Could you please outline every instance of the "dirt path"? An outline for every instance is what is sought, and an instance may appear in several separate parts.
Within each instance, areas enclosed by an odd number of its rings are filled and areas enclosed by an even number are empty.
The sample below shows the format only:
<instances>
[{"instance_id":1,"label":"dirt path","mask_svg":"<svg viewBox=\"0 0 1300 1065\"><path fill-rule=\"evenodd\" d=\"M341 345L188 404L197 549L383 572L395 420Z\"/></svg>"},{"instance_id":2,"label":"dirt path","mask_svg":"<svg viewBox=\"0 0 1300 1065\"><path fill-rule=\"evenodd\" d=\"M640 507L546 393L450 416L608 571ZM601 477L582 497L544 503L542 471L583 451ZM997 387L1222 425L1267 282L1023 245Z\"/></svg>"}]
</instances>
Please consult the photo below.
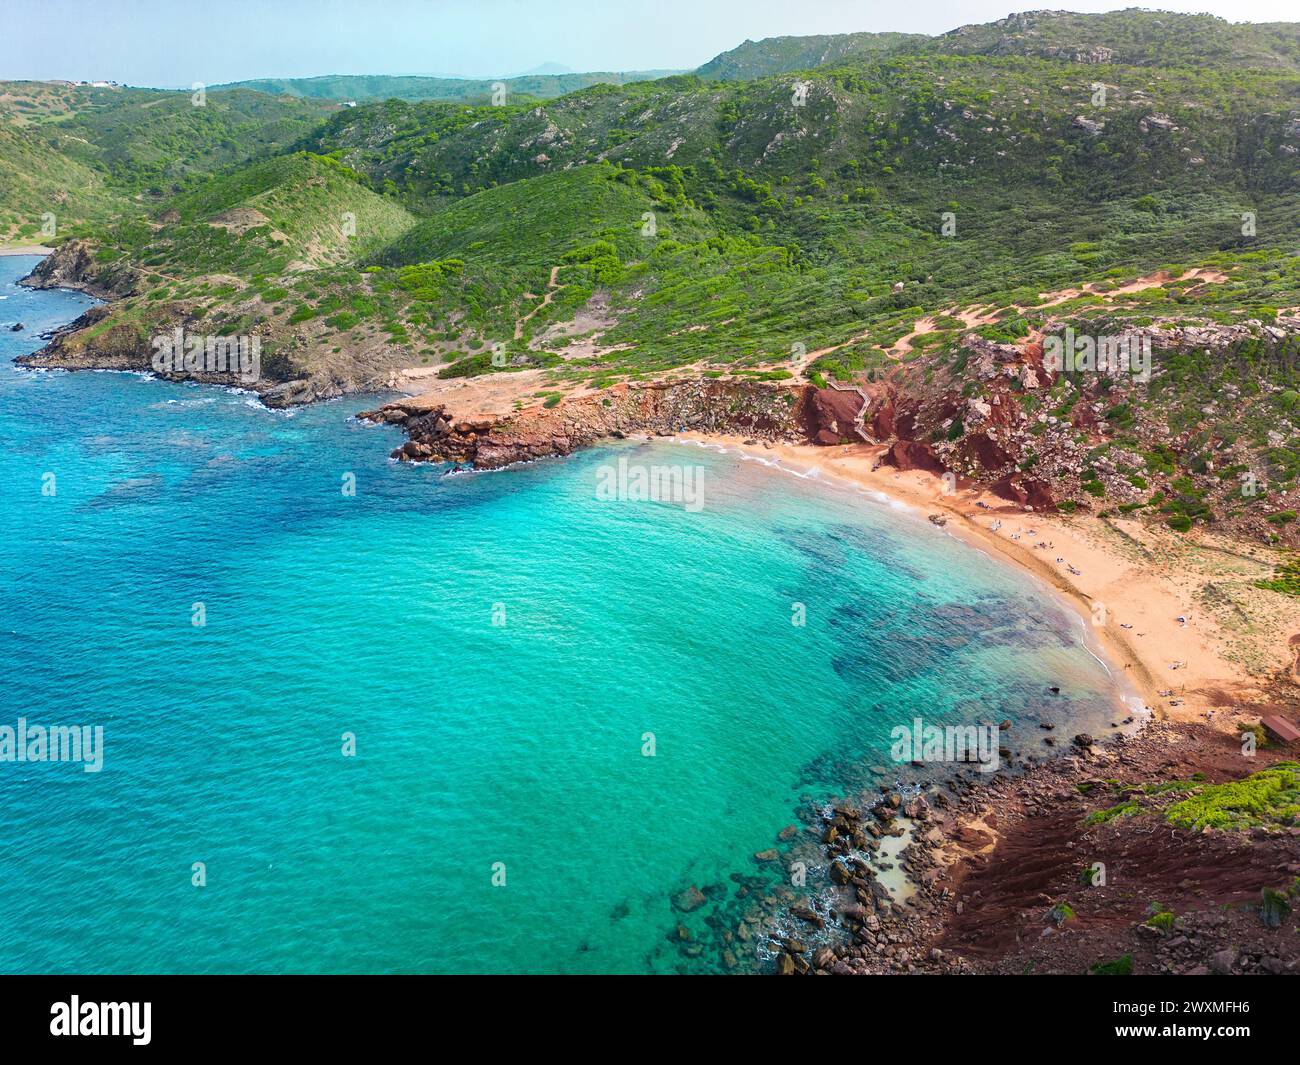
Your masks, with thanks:
<instances>
[{"instance_id":1,"label":"dirt path","mask_svg":"<svg viewBox=\"0 0 1300 1065\"><path fill-rule=\"evenodd\" d=\"M557 281L559 266L552 266L548 283L548 289L541 302L526 315L516 321L513 338L517 340L522 338L525 323L553 301L555 293L567 286L559 285Z\"/></svg>"},{"instance_id":2,"label":"dirt path","mask_svg":"<svg viewBox=\"0 0 1300 1065\"><path fill-rule=\"evenodd\" d=\"M1108 303L1117 298L1157 287L1169 281L1201 280L1206 283L1220 283L1228 280L1227 274L1207 268L1197 268L1185 272L1175 279L1168 272L1158 271L1106 292L1096 283L1042 293L1038 302L1031 305L1009 304L1010 309L1019 314L1056 306L1083 295L1100 295ZM912 331L884 351L893 358L899 358L911 352L916 339L934 331L937 318L943 316L958 318L968 329L996 322L997 316L991 312L1001 309L992 305L975 305L962 309L952 308L919 319L914 323Z\"/></svg>"}]
</instances>

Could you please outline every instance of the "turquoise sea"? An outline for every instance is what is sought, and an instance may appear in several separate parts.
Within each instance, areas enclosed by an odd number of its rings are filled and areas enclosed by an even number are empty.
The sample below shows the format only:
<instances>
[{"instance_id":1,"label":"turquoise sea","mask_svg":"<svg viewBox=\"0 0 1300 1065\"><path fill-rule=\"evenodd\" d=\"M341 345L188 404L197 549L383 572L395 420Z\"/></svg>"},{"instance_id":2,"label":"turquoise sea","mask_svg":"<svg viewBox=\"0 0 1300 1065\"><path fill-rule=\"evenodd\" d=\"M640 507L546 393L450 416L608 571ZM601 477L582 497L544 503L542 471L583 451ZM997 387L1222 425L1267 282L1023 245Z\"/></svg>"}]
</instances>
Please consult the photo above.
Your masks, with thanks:
<instances>
[{"instance_id":1,"label":"turquoise sea","mask_svg":"<svg viewBox=\"0 0 1300 1065\"><path fill-rule=\"evenodd\" d=\"M456 473L389 462L398 432L353 421L374 396L277 414L241 393L126 374L19 371L10 361L91 302L76 294L15 288L36 259L4 257L0 267L0 725L102 725L103 771L68 763L0 762L0 970L7 972L657 972L718 970L724 929L769 867L753 860L802 809L879 782L894 725L1012 719L1035 746L1040 718L1104 733L1120 699L1105 666L1086 647L1081 619L1021 576L924 521L861 493L683 442L628 443L496 473ZM618 460L702 467L703 507L596 498L600 469ZM709 902L683 918L668 898L690 884L704 888ZM763 964L754 944L735 944L740 969ZM680 919L694 932L692 952L667 938ZM194 886L194 862L204 862L206 886Z\"/></svg>"}]
</instances>

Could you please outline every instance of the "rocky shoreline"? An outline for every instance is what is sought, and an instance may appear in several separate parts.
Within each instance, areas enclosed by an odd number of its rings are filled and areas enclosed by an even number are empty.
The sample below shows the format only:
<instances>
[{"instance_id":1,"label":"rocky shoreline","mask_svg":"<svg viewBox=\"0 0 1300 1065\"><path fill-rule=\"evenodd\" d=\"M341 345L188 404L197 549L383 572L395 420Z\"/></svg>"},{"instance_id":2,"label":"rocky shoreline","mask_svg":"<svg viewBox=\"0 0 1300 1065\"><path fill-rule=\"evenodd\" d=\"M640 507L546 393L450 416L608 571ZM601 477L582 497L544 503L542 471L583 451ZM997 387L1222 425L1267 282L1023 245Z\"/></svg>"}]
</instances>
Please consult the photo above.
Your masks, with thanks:
<instances>
[{"instance_id":1,"label":"rocky shoreline","mask_svg":"<svg viewBox=\"0 0 1300 1065\"><path fill-rule=\"evenodd\" d=\"M105 369L155 373L152 348L147 334L131 323L114 320L111 304L136 294L139 277L132 268L96 262L93 245L74 238L60 244L17 283L26 288L75 290L102 301L72 322L51 333L42 349L15 359L16 364L33 368L78 370ZM156 374L169 381L189 380L253 392L269 408L282 409L353 395L393 389L394 381L390 370L361 373L338 372L304 377L293 373L292 353L306 346L302 337L280 337L277 342L287 354L277 359L270 354L277 347L268 340L260 378L250 381L236 373L182 372ZM155 323L160 330L169 331L179 325L188 331L203 330L201 312L189 302L179 302L163 310L164 321ZM273 360L277 370L269 372Z\"/></svg>"},{"instance_id":2,"label":"rocky shoreline","mask_svg":"<svg viewBox=\"0 0 1300 1065\"><path fill-rule=\"evenodd\" d=\"M736 950L760 943L761 969L783 975L839 975L1025 973L1058 974L1118 971L1167 974L1300 973L1300 827L1272 823L1238 831L1171 829L1161 820L1170 807L1203 786L1239 777L1243 755L1235 738L1202 725L1156 723L1099 743L1084 735L1074 737L1067 754L989 777L966 769L937 780L881 784L877 793L805 810L803 827L789 826L778 835L776 848L755 854L755 863L808 869L806 886L770 885L735 874L742 898L752 899L733 926L714 929L723 971L736 967ZM698 957L705 945L681 924L672 937L687 957ZM710 893L691 886L674 898L674 908L687 913ZM1261 751L1248 770L1256 773L1279 761ZM1134 815L1110 816L1115 804L1135 804Z\"/></svg>"},{"instance_id":3,"label":"rocky shoreline","mask_svg":"<svg viewBox=\"0 0 1300 1065\"><path fill-rule=\"evenodd\" d=\"M686 431L823 447L857 444L884 444L882 464L944 476L956 488L976 487L1027 511L1101 512L1139 509L1155 515L1158 501L1194 496L1217 503L1219 525L1254 542L1300 545L1300 523L1290 523L1291 489L1259 506L1242 508L1230 497L1238 482L1222 477L1220 467L1254 471L1261 485L1269 480L1241 438L1199 472L1151 467L1140 446L1115 446L1117 418L1135 418L1131 431L1157 452L1189 447L1194 427L1169 440L1167 424L1145 418L1145 383L1120 375L1078 381L1068 417L1040 408L1054 394L1063 374L1046 366L1043 331L1065 326L1054 317L1015 343L993 341L972 330L961 338L957 356L903 361L848 384L794 376L781 381L682 369L657 380L633 380L602 389L554 385L540 370L502 371L468 380L487 381L507 402L483 407L436 367L415 368L411 352L378 341L319 359L322 344L305 325L263 337L262 376L254 382L199 371L164 376L253 390L268 407L283 408L349 395L418 388L421 393L360 416L404 429L409 441L392 454L397 460L449 462L494 468L549 455L565 455L605 438L636 433L668 434ZM43 368L153 370L147 327L117 318L102 304L55 334L44 348L16 360L22 365ZM1206 350L1225 358L1238 349L1279 354L1300 332L1300 318L1279 314L1276 325L1253 321L1236 325L1157 323L1131 328L1125 338L1147 341L1159 357ZM44 258L21 284L39 288L71 288L110 302L134 294L140 280L130 267L97 262L93 245L69 239ZM158 308L150 329L203 329L203 308L185 300ZM257 318L267 307L253 297L236 304L232 311Z\"/></svg>"},{"instance_id":4,"label":"rocky shoreline","mask_svg":"<svg viewBox=\"0 0 1300 1065\"><path fill-rule=\"evenodd\" d=\"M469 464L486 470L549 456L563 456L607 438L621 438L636 432L669 436L685 430L735 433L766 441L804 439L808 399L804 390L753 383L700 379L616 385L602 391L567 400L550 409L540 405L500 417L458 416L443 405L429 406L417 400L400 401L357 415L362 419L401 427L410 439L391 454L400 461L430 461Z\"/></svg>"},{"instance_id":5,"label":"rocky shoreline","mask_svg":"<svg viewBox=\"0 0 1300 1065\"><path fill-rule=\"evenodd\" d=\"M82 292L95 298L108 301L130 295L138 282L136 276L128 271L106 271L95 262L93 246L83 240L69 240L59 245L36 265L29 275L18 282L21 286L38 290L65 289Z\"/></svg>"}]
</instances>

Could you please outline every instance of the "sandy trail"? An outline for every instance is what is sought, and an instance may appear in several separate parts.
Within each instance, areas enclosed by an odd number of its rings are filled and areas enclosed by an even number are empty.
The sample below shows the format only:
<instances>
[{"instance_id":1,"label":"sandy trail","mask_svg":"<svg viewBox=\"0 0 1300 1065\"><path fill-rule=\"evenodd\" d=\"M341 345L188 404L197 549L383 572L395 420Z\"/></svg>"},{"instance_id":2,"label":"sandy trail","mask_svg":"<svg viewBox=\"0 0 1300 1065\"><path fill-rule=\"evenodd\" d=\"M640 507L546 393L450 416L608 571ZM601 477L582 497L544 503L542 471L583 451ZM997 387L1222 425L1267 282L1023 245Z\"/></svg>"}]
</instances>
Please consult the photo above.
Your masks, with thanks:
<instances>
[{"instance_id":1,"label":"sandy trail","mask_svg":"<svg viewBox=\"0 0 1300 1065\"><path fill-rule=\"evenodd\" d=\"M1101 295L1107 302L1173 281L1200 280L1206 283L1220 283L1229 279L1225 273L1208 268L1194 268L1175 278L1165 271L1158 271L1105 292L1098 283L1041 293L1038 303L1023 306L1015 304L1006 305L1018 313L1056 306L1083 295ZM919 338L935 331L939 317L950 317L960 320L967 330L998 321L996 313L1002 307L994 304L977 304L963 307L951 307L917 319L909 332L891 345L879 349L893 359L900 359L912 352ZM870 331L853 336L843 342L807 352L789 364L799 380L807 380L806 369L819 358L866 339Z\"/></svg>"},{"instance_id":2,"label":"sandy trail","mask_svg":"<svg viewBox=\"0 0 1300 1065\"><path fill-rule=\"evenodd\" d=\"M1157 287L1171 281L1201 280L1206 283L1220 283L1229 279L1225 273L1206 268L1196 268L1185 272L1177 278L1164 271L1158 271L1105 292L1097 282L1040 294L1039 301L1031 305L1010 304L1011 309L1018 313L1057 306L1082 295L1100 295L1108 303L1118 298ZM1001 309L993 305L976 305L964 308L951 308L916 320L910 333L883 350L893 358L899 358L911 352L917 338L935 331L937 317L946 316L959 319L967 329L996 322L997 316L991 312ZM817 354L829 353L837 348L831 348Z\"/></svg>"}]
</instances>

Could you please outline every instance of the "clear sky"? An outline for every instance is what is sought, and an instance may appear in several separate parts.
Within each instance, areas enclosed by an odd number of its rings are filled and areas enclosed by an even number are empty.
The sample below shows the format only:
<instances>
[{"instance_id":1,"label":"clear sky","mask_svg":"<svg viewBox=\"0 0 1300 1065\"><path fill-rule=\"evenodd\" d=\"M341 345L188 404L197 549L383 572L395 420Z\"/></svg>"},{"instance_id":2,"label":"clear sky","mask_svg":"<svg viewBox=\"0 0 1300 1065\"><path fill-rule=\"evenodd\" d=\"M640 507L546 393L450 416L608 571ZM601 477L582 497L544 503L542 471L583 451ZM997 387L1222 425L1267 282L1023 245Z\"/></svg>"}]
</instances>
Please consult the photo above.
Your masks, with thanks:
<instances>
[{"instance_id":1,"label":"clear sky","mask_svg":"<svg viewBox=\"0 0 1300 1065\"><path fill-rule=\"evenodd\" d=\"M748 38L856 31L942 32L963 24L996 20L1012 9L1011 0L910 0L906 3L835 0L0 0L0 79L114 80L131 85L182 87L258 77L297 77L324 74L445 74L465 76L505 76L553 63L576 71L692 68ZM1170 0L1155 6L1168 10L1207 11L1235 21L1283 21L1297 18L1294 0ZM1102 11L1124 7L1124 3L1072 0L1069 10Z\"/></svg>"}]
</instances>

